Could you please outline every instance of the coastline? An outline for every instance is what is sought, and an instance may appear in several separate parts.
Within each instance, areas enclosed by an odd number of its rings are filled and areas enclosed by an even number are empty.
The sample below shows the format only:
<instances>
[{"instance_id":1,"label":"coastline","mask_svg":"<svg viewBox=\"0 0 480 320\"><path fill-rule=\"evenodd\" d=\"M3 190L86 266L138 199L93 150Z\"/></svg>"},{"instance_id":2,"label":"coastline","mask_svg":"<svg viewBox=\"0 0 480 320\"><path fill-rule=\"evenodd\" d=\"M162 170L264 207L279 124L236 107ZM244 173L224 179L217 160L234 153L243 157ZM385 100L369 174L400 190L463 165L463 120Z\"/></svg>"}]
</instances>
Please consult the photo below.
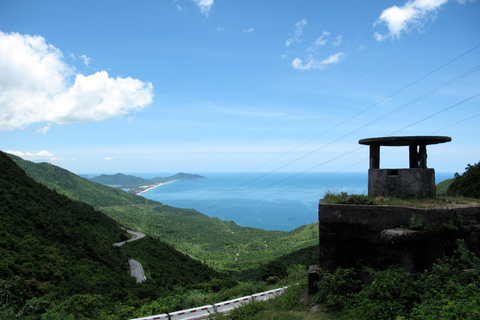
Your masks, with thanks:
<instances>
[{"instance_id":1,"label":"coastline","mask_svg":"<svg viewBox=\"0 0 480 320\"><path fill-rule=\"evenodd\" d=\"M147 187L146 189L141 191L137 193L134 193L138 195L144 192L148 191L157 187L171 182L178 181L178 179L174 180L172 180L164 182L159 183L151 186L143 186L139 188L146 187Z\"/></svg>"}]
</instances>

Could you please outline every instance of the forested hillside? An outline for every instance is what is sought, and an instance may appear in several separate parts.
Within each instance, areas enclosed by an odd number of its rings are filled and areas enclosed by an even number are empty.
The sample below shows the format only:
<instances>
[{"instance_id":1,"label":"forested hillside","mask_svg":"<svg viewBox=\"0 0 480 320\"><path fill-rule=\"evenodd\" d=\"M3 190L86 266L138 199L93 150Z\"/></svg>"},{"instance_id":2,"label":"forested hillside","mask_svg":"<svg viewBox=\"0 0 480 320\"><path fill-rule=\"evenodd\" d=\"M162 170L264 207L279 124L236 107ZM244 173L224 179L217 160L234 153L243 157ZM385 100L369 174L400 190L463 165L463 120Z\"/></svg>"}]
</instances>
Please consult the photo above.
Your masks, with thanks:
<instances>
[{"instance_id":1,"label":"forested hillside","mask_svg":"<svg viewBox=\"0 0 480 320\"><path fill-rule=\"evenodd\" d=\"M280 256L318 243L318 224L304 226L290 232L274 231L239 226L232 222L209 217L195 210L171 207L118 189L101 185L79 177L69 171L47 163L35 163L10 155L24 170L29 176L53 189L74 199L80 199L113 218L121 224L133 230L138 230L159 238L173 246L178 250L209 265L217 270L237 271L258 266Z\"/></svg>"},{"instance_id":2,"label":"forested hillside","mask_svg":"<svg viewBox=\"0 0 480 320\"><path fill-rule=\"evenodd\" d=\"M269 231L257 228L241 227L231 221L223 221L217 218L208 217L192 209L183 209L162 205L135 205L133 206L116 206L99 208L104 212L127 227L144 232L170 243L178 250L187 254L220 271L237 271L258 266L280 256L318 243L318 223L301 227L291 232L275 231Z\"/></svg>"},{"instance_id":3,"label":"forested hillside","mask_svg":"<svg viewBox=\"0 0 480 320\"><path fill-rule=\"evenodd\" d=\"M480 199L480 162L473 165L468 164L465 169L466 171L461 176L457 174L453 182L449 186L447 191L447 195L454 196L472 197L475 198Z\"/></svg>"},{"instance_id":4,"label":"forested hillside","mask_svg":"<svg viewBox=\"0 0 480 320\"><path fill-rule=\"evenodd\" d=\"M139 254L139 260L145 260L145 270L150 278L145 284L136 284L134 278L129 276L128 257L138 253L129 243L121 247L111 246L115 242L124 240L128 237L115 221L87 204L72 200L34 181L5 154L0 151L0 319L39 319L43 313L43 319L65 319L72 315L72 319L97 318L115 314L120 320L124 316L132 316L145 305L162 296L168 296L172 291L206 282L221 276L209 268L177 251L157 239L147 238L143 254Z\"/></svg>"},{"instance_id":5,"label":"forested hillside","mask_svg":"<svg viewBox=\"0 0 480 320\"><path fill-rule=\"evenodd\" d=\"M47 163L34 163L13 155L8 154L26 173L29 176L38 182L61 194L65 195L72 199L84 202L95 207L103 206L141 204L149 203L151 201L142 197L127 193L119 189L109 187L89 181L74 174L69 171L54 165Z\"/></svg>"},{"instance_id":6,"label":"forested hillside","mask_svg":"<svg viewBox=\"0 0 480 320\"><path fill-rule=\"evenodd\" d=\"M157 177L150 179L146 179L138 177L131 175L127 175L119 173L113 175L109 175L103 174L97 177L89 178L89 180L105 185L128 188L137 188L141 186L152 185L165 182L176 180L188 180L201 179L206 178L197 174L178 173L172 176L166 177Z\"/></svg>"}]
</instances>

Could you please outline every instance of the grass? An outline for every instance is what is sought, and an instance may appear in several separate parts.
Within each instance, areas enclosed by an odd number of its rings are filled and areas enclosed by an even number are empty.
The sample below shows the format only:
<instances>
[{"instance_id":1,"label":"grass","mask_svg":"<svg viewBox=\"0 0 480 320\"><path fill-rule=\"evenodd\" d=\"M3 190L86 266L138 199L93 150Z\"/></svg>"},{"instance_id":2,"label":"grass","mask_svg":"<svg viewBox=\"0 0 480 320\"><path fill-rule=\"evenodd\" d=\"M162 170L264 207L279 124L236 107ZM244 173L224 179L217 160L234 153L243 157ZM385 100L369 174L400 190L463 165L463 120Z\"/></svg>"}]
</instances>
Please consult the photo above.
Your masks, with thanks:
<instances>
[{"instance_id":1,"label":"grass","mask_svg":"<svg viewBox=\"0 0 480 320\"><path fill-rule=\"evenodd\" d=\"M480 199L458 197L454 197L438 196L430 198L406 197L403 198L399 197L369 197L365 195L357 195L344 192L337 193L327 192L324 196L322 203L335 204L346 204L369 205L380 205L403 206L407 206L421 208L446 207L457 206L469 206L480 205Z\"/></svg>"},{"instance_id":2,"label":"grass","mask_svg":"<svg viewBox=\"0 0 480 320\"><path fill-rule=\"evenodd\" d=\"M436 185L436 192L438 196L442 196L446 195L447 190L449 186L453 183L454 179L452 178L453 179L448 179L441 182Z\"/></svg>"}]
</instances>

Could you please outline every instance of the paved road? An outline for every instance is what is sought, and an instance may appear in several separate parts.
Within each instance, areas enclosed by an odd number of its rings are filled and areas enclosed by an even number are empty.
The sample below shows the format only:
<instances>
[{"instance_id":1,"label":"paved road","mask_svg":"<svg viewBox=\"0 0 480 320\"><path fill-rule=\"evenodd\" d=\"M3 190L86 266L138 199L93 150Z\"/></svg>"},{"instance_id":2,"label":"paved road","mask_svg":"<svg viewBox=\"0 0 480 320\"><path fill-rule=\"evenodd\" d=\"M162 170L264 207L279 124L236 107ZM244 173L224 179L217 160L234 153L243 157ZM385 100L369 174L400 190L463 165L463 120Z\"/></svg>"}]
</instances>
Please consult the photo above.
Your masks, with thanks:
<instances>
[{"instance_id":1,"label":"paved road","mask_svg":"<svg viewBox=\"0 0 480 320\"><path fill-rule=\"evenodd\" d=\"M142 266L138 261L129 258L129 262L131 271L131 276L136 277L136 282L139 283L145 280L146 280ZM138 232L130 230L126 230L128 233L132 235L132 238L126 241L115 243L114 242L113 246L121 246L126 243L129 242L141 239L141 238L145 237L145 234L141 232Z\"/></svg>"},{"instance_id":2,"label":"paved road","mask_svg":"<svg viewBox=\"0 0 480 320\"><path fill-rule=\"evenodd\" d=\"M131 259L130 258L128 262L129 262L131 270L131 276L136 278L136 283L139 283L147 279L145 278L144 273L142 266L138 261Z\"/></svg>"},{"instance_id":3,"label":"paved road","mask_svg":"<svg viewBox=\"0 0 480 320\"><path fill-rule=\"evenodd\" d=\"M128 242L129 242L141 239L141 238L145 237L145 234L141 232L138 232L130 230L126 230L127 232L128 233L132 235L132 238L126 241L115 243L114 242L113 246L120 246Z\"/></svg>"}]
</instances>

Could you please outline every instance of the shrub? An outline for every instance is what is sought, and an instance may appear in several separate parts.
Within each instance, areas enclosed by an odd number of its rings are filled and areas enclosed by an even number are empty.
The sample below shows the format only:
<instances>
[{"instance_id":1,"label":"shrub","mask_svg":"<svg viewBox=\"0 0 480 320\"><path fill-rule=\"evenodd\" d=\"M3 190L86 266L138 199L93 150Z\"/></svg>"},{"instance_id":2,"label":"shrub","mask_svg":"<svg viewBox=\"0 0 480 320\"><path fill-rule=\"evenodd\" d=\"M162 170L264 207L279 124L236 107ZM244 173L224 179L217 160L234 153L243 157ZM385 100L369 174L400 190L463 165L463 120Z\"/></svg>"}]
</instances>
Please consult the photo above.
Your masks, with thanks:
<instances>
[{"instance_id":1,"label":"shrub","mask_svg":"<svg viewBox=\"0 0 480 320\"><path fill-rule=\"evenodd\" d=\"M277 276L271 276L269 277L268 277L266 281L268 285L269 284L274 284L276 283L281 279Z\"/></svg>"},{"instance_id":2,"label":"shrub","mask_svg":"<svg viewBox=\"0 0 480 320\"><path fill-rule=\"evenodd\" d=\"M411 311L411 316L420 319L476 319L480 318L480 289L478 285L480 282L480 258L471 252L465 249L463 241L459 240L457 242L458 247L453 257L446 257L444 261L437 261L430 272L426 272L422 274L423 291L420 296L421 300Z\"/></svg>"},{"instance_id":3,"label":"shrub","mask_svg":"<svg viewBox=\"0 0 480 320\"><path fill-rule=\"evenodd\" d=\"M455 174L455 178L447 190L447 195L452 196L458 196L478 198L480 199L480 162L473 165L468 164L463 175L459 176L458 174Z\"/></svg>"},{"instance_id":4,"label":"shrub","mask_svg":"<svg viewBox=\"0 0 480 320\"><path fill-rule=\"evenodd\" d=\"M270 277L285 278L287 275L287 270L286 266L282 263L268 263L270 264L263 265L260 269L260 280L263 281L267 281Z\"/></svg>"},{"instance_id":5,"label":"shrub","mask_svg":"<svg viewBox=\"0 0 480 320\"><path fill-rule=\"evenodd\" d=\"M317 284L319 292L316 295L316 301L323 304L328 311L336 311L341 310L349 306L352 302L354 295L362 289L362 282L356 278L356 273L354 269L347 269L337 268L334 273L331 273L320 270L320 279Z\"/></svg>"},{"instance_id":6,"label":"shrub","mask_svg":"<svg viewBox=\"0 0 480 320\"><path fill-rule=\"evenodd\" d=\"M363 195L358 195L354 194L350 195L349 196L347 192L341 192L339 195L338 193L326 192L323 200L325 203L348 204L356 204L371 205L375 204L375 201L367 196L362 194Z\"/></svg>"},{"instance_id":7,"label":"shrub","mask_svg":"<svg viewBox=\"0 0 480 320\"><path fill-rule=\"evenodd\" d=\"M308 275L308 271L306 266L301 264L296 264L298 265L294 265L287 269L288 279L293 280L297 280L297 281L301 280L306 279Z\"/></svg>"},{"instance_id":8,"label":"shrub","mask_svg":"<svg viewBox=\"0 0 480 320\"><path fill-rule=\"evenodd\" d=\"M372 273L372 282L358 293L355 306L348 311L352 317L356 316L362 319L394 319L398 316L408 316L411 306L419 301L419 284L415 275L408 274L401 268L395 267L391 267L383 271Z\"/></svg>"},{"instance_id":9,"label":"shrub","mask_svg":"<svg viewBox=\"0 0 480 320\"><path fill-rule=\"evenodd\" d=\"M292 310L298 307L299 303L299 299L301 286L299 285L293 285L286 289L284 293L270 302L271 303L275 305L275 310L288 311Z\"/></svg>"},{"instance_id":10,"label":"shrub","mask_svg":"<svg viewBox=\"0 0 480 320\"><path fill-rule=\"evenodd\" d=\"M231 313L222 318L228 319L235 320L254 320L259 319L258 313L263 311L266 307L267 303L264 301L251 301L251 302L240 307L236 308L230 312ZM218 317L221 319L222 317Z\"/></svg>"}]
</instances>

